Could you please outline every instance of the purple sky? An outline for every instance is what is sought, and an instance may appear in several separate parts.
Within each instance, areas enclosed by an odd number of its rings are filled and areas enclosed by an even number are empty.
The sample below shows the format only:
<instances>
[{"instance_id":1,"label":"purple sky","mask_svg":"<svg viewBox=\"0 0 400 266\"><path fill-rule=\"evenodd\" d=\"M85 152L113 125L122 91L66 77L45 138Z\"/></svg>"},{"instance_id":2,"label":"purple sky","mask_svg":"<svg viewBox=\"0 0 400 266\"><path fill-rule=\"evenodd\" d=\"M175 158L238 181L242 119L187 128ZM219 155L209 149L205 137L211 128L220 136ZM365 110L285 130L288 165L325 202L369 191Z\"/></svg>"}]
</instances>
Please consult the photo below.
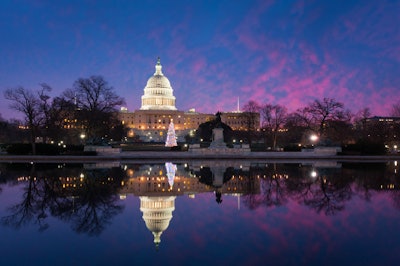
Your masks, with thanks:
<instances>
[{"instance_id":1,"label":"purple sky","mask_svg":"<svg viewBox=\"0 0 400 266\"><path fill-rule=\"evenodd\" d=\"M59 1L1 1L0 6L0 91L18 86L37 90L43 81L53 87L52 96L58 96L78 78L93 75L102 75L126 101L129 110L140 109L140 98L147 80L153 73L157 57L160 56L164 74L168 77L173 87L178 109L185 110L193 108L201 112L231 111L235 109L238 96L242 106L249 100L286 106L290 112L303 107L315 99L332 98L344 103L345 107L355 112L369 106L373 115L389 115L392 105L400 102L400 0L357 0L291 1L287 0L193 1ZM17 117L16 111L10 111L2 93L0 97L0 113L3 118Z\"/></svg>"}]
</instances>

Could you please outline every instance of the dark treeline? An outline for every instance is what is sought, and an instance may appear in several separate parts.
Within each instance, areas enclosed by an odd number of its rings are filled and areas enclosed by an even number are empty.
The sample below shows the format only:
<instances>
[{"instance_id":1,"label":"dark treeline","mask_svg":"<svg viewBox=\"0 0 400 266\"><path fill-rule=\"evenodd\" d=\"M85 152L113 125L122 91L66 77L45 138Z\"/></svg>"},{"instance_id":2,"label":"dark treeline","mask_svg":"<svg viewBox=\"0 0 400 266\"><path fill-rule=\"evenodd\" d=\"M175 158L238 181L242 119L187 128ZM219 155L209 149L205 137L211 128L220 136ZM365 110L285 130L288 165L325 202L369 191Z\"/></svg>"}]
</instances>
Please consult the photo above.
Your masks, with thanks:
<instances>
[{"instance_id":1,"label":"dark treeline","mask_svg":"<svg viewBox=\"0 0 400 266\"><path fill-rule=\"evenodd\" d=\"M400 133L400 103L393 105L389 115L396 119L384 121L373 117L368 107L353 114L342 103L330 98L315 100L292 113L288 112L286 107L276 104L250 101L244 106L242 115L248 120L246 131L234 131L232 138L248 143L256 150L298 150L305 147L317 145L328 146L342 146L344 150L348 149L363 153L381 154L390 151L395 151ZM6 121L0 117L0 143L14 143L19 142L32 143L32 153L36 154L36 142L42 142L47 143L52 142L78 145L86 143L99 144L106 143L112 140L119 141L127 135L127 130L119 120L117 108L125 103L124 99L117 95L113 87L108 84L102 76L92 76L88 78L80 78L74 82L72 88L66 90L59 96L53 98L48 94L53 90L48 84L42 83L37 90L31 90L20 87L4 90L4 96L10 103L10 108L23 114L24 121L11 120ZM260 128L256 127L254 113L260 114Z\"/></svg>"},{"instance_id":2,"label":"dark treeline","mask_svg":"<svg viewBox=\"0 0 400 266\"><path fill-rule=\"evenodd\" d=\"M315 145L326 146L341 146L345 148L355 148L359 150L363 147L366 149L365 154L369 150L373 149L375 153L383 153L389 150L393 150L398 144L398 137L400 134L400 103L393 106L389 117L382 119L373 116L368 107L354 114L347 110L343 104L333 99L325 98L321 100L316 99L304 107L299 109L290 114L284 106L267 103L263 104L253 101L249 101L244 107L244 115L256 112L260 114L261 124L260 130L256 131L249 128L246 138L249 143L260 142L264 144L267 148L273 150L285 148L287 150L291 150Z\"/></svg>"},{"instance_id":3,"label":"dark treeline","mask_svg":"<svg viewBox=\"0 0 400 266\"><path fill-rule=\"evenodd\" d=\"M125 103L124 99L117 95L113 87L109 85L102 76L92 76L88 78L80 78L74 82L72 88L66 90L59 96L51 98L49 94L52 90L50 86L44 83L40 84L40 88L36 90L31 90L20 87L8 89L4 91L4 97L10 101L10 108L18 112L23 114L24 121L18 121L14 120L7 122L0 118L0 126L2 129L0 135L0 142L28 142L32 144L32 153L36 154L35 142L47 142L50 140L57 142L62 141L69 144L78 144L84 141L99 142L103 139L121 139L126 133L119 120L117 107Z\"/></svg>"}]
</instances>

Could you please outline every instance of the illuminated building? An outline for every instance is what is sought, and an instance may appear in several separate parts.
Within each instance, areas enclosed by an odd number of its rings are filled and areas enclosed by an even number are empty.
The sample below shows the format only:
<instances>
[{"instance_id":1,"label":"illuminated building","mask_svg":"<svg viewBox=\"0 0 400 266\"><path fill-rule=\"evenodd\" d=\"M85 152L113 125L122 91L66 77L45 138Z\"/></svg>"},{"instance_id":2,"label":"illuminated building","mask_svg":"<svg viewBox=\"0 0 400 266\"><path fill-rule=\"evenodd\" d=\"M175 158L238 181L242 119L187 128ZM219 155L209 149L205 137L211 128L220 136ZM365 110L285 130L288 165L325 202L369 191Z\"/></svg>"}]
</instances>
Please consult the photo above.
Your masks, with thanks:
<instances>
[{"instance_id":1,"label":"illuminated building","mask_svg":"<svg viewBox=\"0 0 400 266\"><path fill-rule=\"evenodd\" d=\"M130 129L128 137L138 136L141 140L161 142L165 141L166 135L170 121L172 120L175 126L176 135L179 141L184 141L184 136L189 134L201 124L214 119L216 115L212 114L197 113L194 108L187 111L178 111L175 105L176 98L173 94L173 89L169 80L163 73L160 59L158 59L155 69L155 73L148 80L144 89L144 93L141 99L141 109L130 112L125 108L121 108L120 119L125 126ZM246 130L248 127L248 117L238 110L236 112L222 113L221 118L223 122L230 126L234 130ZM252 122L255 129L259 129L259 113L254 113L255 118Z\"/></svg>"},{"instance_id":2,"label":"illuminated building","mask_svg":"<svg viewBox=\"0 0 400 266\"><path fill-rule=\"evenodd\" d=\"M365 126L368 133L368 137L372 140L380 140L384 143L387 150L392 153L399 153L400 149L400 143L399 139L400 133L400 117L389 117L376 116L365 119Z\"/></svg>"}]
</instances>

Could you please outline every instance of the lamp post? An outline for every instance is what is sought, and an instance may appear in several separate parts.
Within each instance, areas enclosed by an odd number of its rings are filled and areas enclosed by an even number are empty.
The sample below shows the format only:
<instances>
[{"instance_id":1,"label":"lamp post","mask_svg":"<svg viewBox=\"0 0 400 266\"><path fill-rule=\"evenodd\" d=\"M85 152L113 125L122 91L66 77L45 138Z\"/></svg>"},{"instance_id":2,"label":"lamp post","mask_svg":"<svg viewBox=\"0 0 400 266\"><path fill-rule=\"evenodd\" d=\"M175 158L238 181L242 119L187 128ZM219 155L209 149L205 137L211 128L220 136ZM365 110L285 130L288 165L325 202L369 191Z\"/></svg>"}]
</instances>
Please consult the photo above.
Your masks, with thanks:
<instances>
[{"instance_id":1,"label":"lamp post","mask_svg":"<svg viewBox=\"0 0 400 266\"><path fill-rule=\"evenodd\" d=\"M84 140L86 137L85 133L81 133L80 136L81 142L83 146L84 144Z\"/></svg>"},{"instance_id":2,"label":"lamp post","mask_svg":"<svg viewBox=\"0 0 400 266\"><path fill-rule=\"evenodd\" d=\"M310 140L312 144L313 147L316 142L317 142L319 138L316 134L312 134L310 137Z\"/></svg>"}]
</instances>

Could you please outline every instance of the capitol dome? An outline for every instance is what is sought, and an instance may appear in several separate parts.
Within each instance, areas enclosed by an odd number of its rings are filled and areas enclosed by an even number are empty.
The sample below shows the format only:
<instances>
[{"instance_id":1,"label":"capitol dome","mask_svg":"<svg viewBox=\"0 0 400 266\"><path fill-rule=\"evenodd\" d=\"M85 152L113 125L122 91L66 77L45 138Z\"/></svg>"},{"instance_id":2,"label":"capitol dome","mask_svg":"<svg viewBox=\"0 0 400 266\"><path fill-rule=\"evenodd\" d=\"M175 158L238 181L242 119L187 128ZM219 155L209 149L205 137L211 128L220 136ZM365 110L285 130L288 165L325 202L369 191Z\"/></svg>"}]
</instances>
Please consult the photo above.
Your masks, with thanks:
<instances>
[{"instance_id":1,"label":"capitol dome","mask_svg":"<svg viewBox=\"0 0 400 266\"><path fill-rule=\"evenodd\" d=\"M148 79L146 86L144 89L144 94L142 97L142 105L140 110L178 110L175 106L175 97L173 94L173 90L167 77L163 75L162 71L162 67L160 62L160 58L158 58L157 63L155 67L156 70L153 76Z\"/></svg>"}]
</instances>

